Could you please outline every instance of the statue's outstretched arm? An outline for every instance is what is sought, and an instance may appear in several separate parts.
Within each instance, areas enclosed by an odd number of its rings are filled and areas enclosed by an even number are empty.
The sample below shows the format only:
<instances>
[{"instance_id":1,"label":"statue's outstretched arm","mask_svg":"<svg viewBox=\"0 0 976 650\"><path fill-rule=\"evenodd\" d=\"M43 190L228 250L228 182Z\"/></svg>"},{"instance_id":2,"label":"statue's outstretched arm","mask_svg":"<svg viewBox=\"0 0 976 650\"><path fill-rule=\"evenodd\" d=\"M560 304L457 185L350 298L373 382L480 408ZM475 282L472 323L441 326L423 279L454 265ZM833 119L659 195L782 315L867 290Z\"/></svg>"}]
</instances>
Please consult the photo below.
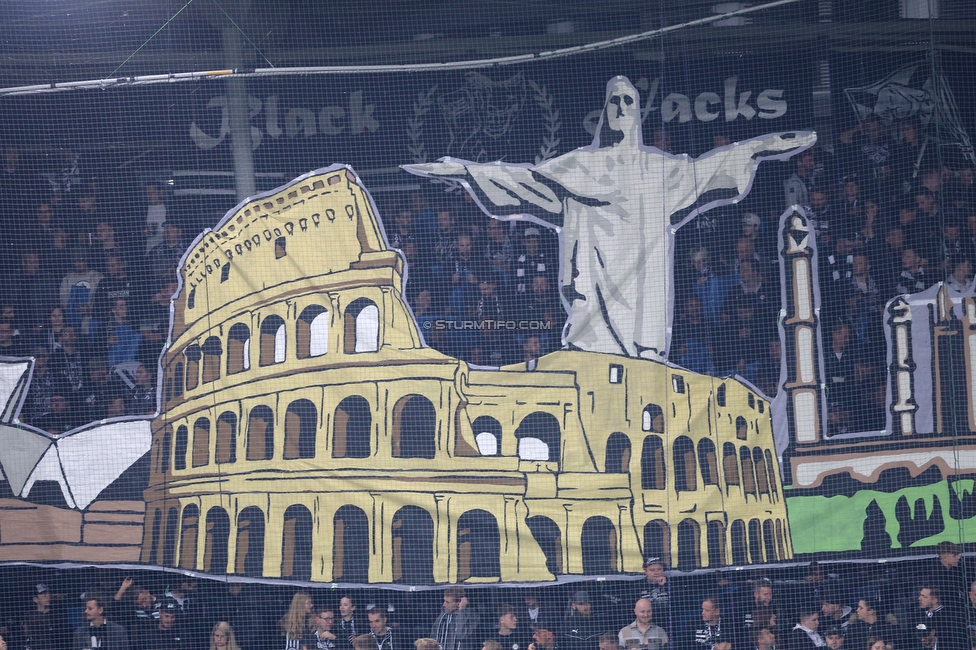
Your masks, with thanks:
<instances>
[{"instance_id":1,"label":"statue's outstretched arm","mask_svg":"<svg viewBox=\"0 0 976 650\"><path fill-rule=\"evenodd\" d=\"M785 160L796 153L813 145L816 141L816 134L812 132L769 134L740 142L704 155L693 162L699 176L710 180L700 189L700 193L711 189L728 188L737 190L740 194L746 192L753 179L759 163L764 160Z\"/></svg>"},{"instance_id":2,"label":"statue's outstretched arm","mask_svg":"<svg viewBox=\"0 0 976 650\"><path fill-rule=\"evenodd\" d=\"M562 200L551 187L537 179L530 167L500 163L479 164L452 158L442 158L439 162L421 164L403 165L403 169L411 173L423 176L447 177L465 184L471 189L480 190L477 197L487 199L488 203L505 208L524 208L526 203L540 207L550 213L559 214L563 209Z\"/></svg>"},{"instance_id":3,"label":"statue's outstretched arm","mask_svg":"<svg viewBox=\"0 0 976 650\"><path fill-rule=\"evenodd\" d=\"M467 176L467 170L462 161L454 160L450 158L443 158L436 162L426 163L401 165L401 168L411 173L421 176L442 176L455 177L459 180Z\"/></svg>"},{"instance_id":4,"label":"statue's outstretched arm","mask_svg":"<svg viewBox=\"0 0 976 650\"><path fill-rule=\"evenodd\" d=\"M667 213L672 215L693 204L705 193L714 190L734 190L741 197L748 191L760 162L767 159L784 160L815 143L817 134L811 132L797 133L769 134L710 151L695 159L686 158L679 162L681 172L672 174L665 182L663 191Z\"/></svg>"},{"instance_id":5,"label":"statue's outstretched arm","mask_svg":"<svg viewBox=\"0 0 976 650\"><path fill-rule=\"evenodd\" d=\"M771 134L751 139L742 143L752 150L752 155L767 153L770 155L760 157L779 157L785 153L787 157L811 146L816 142L817 137L815 132L795 132L793 133Z\"/></svg>"}]
</instances>

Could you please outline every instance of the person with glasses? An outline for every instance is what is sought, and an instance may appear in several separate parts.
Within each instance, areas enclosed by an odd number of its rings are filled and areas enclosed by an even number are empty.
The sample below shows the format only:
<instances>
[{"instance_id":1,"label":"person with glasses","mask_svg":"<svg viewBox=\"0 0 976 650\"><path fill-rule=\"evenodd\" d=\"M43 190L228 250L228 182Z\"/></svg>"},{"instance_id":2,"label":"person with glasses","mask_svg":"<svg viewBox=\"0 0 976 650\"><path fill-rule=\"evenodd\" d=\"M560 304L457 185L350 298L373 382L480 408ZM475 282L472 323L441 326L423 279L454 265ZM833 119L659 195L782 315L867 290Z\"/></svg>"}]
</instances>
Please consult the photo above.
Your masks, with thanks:
<instances>
[{"instance_id":1,"label":"person with glasses","mask_svg":"<svg viewBox=\"0 0 976 650\"><path fill-rule=\"evenodd\" d=\"M335 617L334 613L331 607L325 606L320 606L315 609L310 622L312 628L305 640L302 646L303 650L336 650L337 636L331 631L334 623Z\"/></svg>"}]
</instances>

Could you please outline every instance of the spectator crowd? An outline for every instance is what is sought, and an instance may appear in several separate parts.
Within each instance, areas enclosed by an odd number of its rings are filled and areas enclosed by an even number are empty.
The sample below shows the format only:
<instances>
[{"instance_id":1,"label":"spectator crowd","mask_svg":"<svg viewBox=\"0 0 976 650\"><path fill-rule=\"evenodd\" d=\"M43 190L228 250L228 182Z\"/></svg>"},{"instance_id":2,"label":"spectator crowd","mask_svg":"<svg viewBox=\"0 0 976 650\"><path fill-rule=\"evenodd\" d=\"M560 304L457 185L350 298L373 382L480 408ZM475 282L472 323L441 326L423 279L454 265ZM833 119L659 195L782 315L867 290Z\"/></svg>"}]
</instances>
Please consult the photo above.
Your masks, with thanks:
<instances>
[{"instance_id":1,"label":"spectator crowd","mask_svg":"<svg viewBox=\"0 0 976 650\"><path fill-rule=\"evenodd\" d=\"M898 295L922 291L941 281L956 295L971 295L976 254L976 187L972 162L942 154L916 117L887 126L874 114L839 133L832 144L821 139L815 147L793 156L783 170L773 170L738 204L711 210L677 231L675 297L671 360L696 372L719 375L738 373L772 396L777 393L782 351L778 330L781 306L778 230L780 216L792 205L803 207L816 238L820 316L830 434L881 430L885 427L886 347L884 328L886 302ZM727 144L728 138L716 137L714 145Z\"/></svg>"},{"instance_id":2,"label":"spectator crowd","mask_svg":"<svg viewBox=\"0 0 976 650\"><path fill-rule=\"evenodd\" d=\"M648 558L639 579L593 581L541 587L484 586L476 589L457 586L427 591L328 588L300 590L288 586L200 580L176 574L145 573L140 580L103 569L81 572L23 568L11 572L3 587L0 647L10 650L261 650L561 650L820 650L972 650L976 645L976 582L967 574L959 545L943 542L936 557L886 564L809 565L760 570L672 575L661 558ZM43 572L48 582L34 582Z\"/></svg>"},{"instance_id":3,"label":"spectator crowd","mask_svg":"<svg viewBox=\"0 0 976 650\"><path fill-rule=\"evenodd\" d=\"M818 250L822 337L831 434L882 429L885 420L886 348L883 328L885 303L898 294L921 291L941 281L958 294L972 291L976 250L976 173L967 161L943 160L938 146L915 117L887 126L875 115L783 163L761 166L758 181L743 201L707 211L676 231L673 325L670 359L692 371L719 376L738 373L772 396L777 392L782 353L777 324L781 308L777 230L780 215L791 205L803 206L815 233ZM3 230L0 270L7 281L0 293L0 356L35 356L37 365L20 419L55 434L106 417L152 413L155 408L155 369L166 335L178 261L198 230L220 218L175 209L166 183L143 181L134 195L87 171L83 156L69 148L62 150L56 172L33 173L16 146L6 145L0 166ZM388 244L402 251L409 264L405 294L429 345L479 366L494 366L531 361L560 347L565 317L562 301L579 298L560 276L556 231L528 221L497 221L486 216L464 192L412 193L382 198ZM658 131L653 142L668 149L666 132ZM729 144L730 138L716 135L713 146Z\"/></svg>"}]
</instances>

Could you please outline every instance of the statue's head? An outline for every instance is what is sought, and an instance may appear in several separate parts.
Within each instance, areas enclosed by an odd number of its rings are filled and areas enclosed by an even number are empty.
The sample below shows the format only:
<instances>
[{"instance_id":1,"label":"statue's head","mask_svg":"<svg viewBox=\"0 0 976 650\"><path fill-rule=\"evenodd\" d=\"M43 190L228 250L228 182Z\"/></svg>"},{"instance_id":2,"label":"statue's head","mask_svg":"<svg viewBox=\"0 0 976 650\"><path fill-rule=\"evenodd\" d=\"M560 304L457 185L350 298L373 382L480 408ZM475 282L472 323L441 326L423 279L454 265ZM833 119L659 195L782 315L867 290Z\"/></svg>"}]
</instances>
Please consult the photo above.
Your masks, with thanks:
<instances>
[{"instance_id":1,"label":"statue's head","mask_svg":"<svg viewBox=\"0 0 976 650\"><path fill-rule=\"evenodd\" d=\"M607 101L607 115L608 125L612 130L625 132L632 131L639 119L638 112L636 89L627 81L617 81L610 90Z\"/></svg>"},{"instance_id":2,"label":"statue's head","mask_svg":"<svg viewBox=\"0 0 976 650\"><path fill-rule=\"evenodd\" d=\"M598 131L597 146L605 147L613 145L625 140L637 144L641 144L640 126L640 101L638 91L626 77L619 76L610 80L607 86L606 100Z\"/></svg>"}]
</instances>

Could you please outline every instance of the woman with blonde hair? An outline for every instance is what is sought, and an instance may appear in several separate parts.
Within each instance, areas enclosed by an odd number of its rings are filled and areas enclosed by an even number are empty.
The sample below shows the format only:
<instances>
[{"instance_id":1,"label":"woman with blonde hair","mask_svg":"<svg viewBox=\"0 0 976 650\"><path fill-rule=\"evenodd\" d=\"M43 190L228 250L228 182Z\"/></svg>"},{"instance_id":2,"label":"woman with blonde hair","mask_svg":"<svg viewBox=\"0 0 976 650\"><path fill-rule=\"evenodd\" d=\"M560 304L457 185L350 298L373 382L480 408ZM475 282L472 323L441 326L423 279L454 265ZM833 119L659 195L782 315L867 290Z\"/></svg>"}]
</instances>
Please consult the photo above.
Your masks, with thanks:
<instances>
[{"instance_id":1,"label":"woman with blonde hair","mask_svg":"<svg viewBox=\"0 0 976 650\"><path fill-rule=\"evenodd\" d=\"M308 618L313 609L313 602L309 594L303 591L298 591L293 597L288 611L279 623L283 634L286 638L285 650L299 650L309 629Z\"/></svg>"},{"instance_id":2,"label":"woman with blonde hair","mask_svg":"<svg viewBox=\"0 0 976 650\"><path fill-rule=\"evenodd\" d=\"M232 626L227 621L221 621L216 624L212 630L210 644L210 650L240 650L236 640Z\"/></svg>"}]
</instances>

